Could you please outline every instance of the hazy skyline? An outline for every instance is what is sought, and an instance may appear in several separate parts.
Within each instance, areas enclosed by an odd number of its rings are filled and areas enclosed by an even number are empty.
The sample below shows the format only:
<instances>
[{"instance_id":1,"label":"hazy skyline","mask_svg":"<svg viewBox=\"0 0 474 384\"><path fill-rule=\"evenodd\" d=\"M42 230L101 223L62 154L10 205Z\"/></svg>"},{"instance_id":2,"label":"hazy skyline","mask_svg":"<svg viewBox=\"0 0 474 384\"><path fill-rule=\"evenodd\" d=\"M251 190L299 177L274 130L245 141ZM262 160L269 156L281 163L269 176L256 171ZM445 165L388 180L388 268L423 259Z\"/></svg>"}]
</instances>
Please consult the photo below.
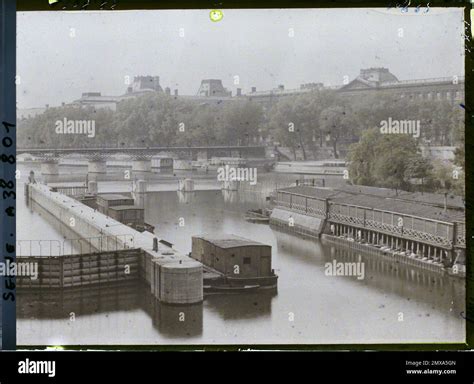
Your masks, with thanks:
<instances>
[{"instance_id":1,"label":"hazy skyline","mask_svg":"<svg viewBox=\"0 0 474 384\"><path fill-rule=\"evenodd\" d=\"M17 14L17 73L21 82L17 87L17 108L43 107L46 103L54 106L80 98L83 92L100 92L104 95L119 95L125 93L127 86L124 81L125 76L150 75L160 76L160 86L179 90L180 94L195 95L202 79L213 78L222 79L224 86L235 93L236 88L241 88L245 94L254 86L259 90L273 89L282 83L287 89L298 88L302 83L321 82L327 85L343 85L344 75L353 80L362 68L387 67L400 80L405 80L464 75L463 8L429 9L421 8L417 14L412 7L407 14L398 9L373 9L318 9L224 10L224 19L213 23L209 18L209 10L84 12L23 12ZM233 84L235 75L239 76L240 85Z\"/></svg>"}]
</instances>

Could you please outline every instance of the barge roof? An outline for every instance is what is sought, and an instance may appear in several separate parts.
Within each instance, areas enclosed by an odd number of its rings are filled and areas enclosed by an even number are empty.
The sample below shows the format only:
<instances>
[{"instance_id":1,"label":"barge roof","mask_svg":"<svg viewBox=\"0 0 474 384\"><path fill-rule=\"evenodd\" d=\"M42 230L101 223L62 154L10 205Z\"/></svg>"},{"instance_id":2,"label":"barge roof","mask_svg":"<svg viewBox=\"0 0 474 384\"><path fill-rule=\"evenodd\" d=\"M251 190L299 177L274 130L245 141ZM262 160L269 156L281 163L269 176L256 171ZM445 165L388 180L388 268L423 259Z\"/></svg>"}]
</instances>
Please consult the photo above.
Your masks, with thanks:
<instances>
[{"instance_id":1,"label":"barge roof","mask_svg":"<svg viewBox=\"0 0 474 384\"><path fill-rule=\"evenodd\" d=\"M144 208L140 208L139 206L131 205L116 205L118 206L109 207L109 209L116 210L116 211L129 210L144 210Z\"/></svg>"},{"instance_id":2,"label":"barge roof","mask_svg":"<svg viewBox=\"0 0 474 384\"><path fill-rule=\"evenodd\" d=\"M265 244L248 239L231 234L202 234L204 235L193 236L193 238L201 239L209 242L220 248L226 249L229 248L233 248L245 246L261 246L270 247L270 245Z\"/></svg>"},{"instance_id":3,"label":"barge roof","mask_svg":"<svg viewBox=\"0 0 474 384\"><path fill-rule=\"evenodd\" d=\"M99 194L98 197L103 199L106 200L130 200L133 198L131 197L119 194Z\"/></svg>"}]
</instances>

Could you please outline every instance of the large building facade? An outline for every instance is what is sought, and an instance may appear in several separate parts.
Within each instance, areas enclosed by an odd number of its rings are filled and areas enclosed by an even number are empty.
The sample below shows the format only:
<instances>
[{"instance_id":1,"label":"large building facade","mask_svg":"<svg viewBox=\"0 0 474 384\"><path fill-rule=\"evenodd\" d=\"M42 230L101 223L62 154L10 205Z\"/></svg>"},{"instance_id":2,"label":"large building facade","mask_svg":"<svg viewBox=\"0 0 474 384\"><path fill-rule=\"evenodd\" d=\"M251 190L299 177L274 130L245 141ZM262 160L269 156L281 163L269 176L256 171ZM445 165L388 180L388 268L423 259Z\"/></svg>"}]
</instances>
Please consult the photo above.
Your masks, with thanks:
<instances>
[{"instance_id":1,"label":"large building facade","mask_svg":"<svg viewBox=\"0 0 474 384\"><path fill-rule=\"evenodd\" d=\"M371 68L367 69L362 69L359 76L347 84L338 89L338 92L344 95L352 96L383 91L392 93L402 97L407 97L413 99L438 100L446 100L453 104L464 100L464 77L459 76L413 80L400 81L385 68Z\"/></svg>"},{"instance_id":2,"label":"large building facade","mask_svg":"<svg viewBox=\"0 0 474 384\"><path fill-rule=\"evenodd\" d=\"M302 84L298 89L287 89L281 84L275 89L258 92L256 87L252 87L250 92L242 94L242 89L238 88L235 95L225 87L220 79L203 79L196 95L178 95L178 89L174 90L173 95L190 101L207 104L220 104L240 100L246 100L259 103L267 110L282 98L290 98L307 93L324 90L331 90L348 97L356 97L369 94L390 93L402 98L406 97L411 99L428 100L446 100L452 104L462 103L464 99L464 76L457 76L441 78L406 80L400 80L386 68L375 68L361 69L359 75L354 79L341 86L325 86L321 83L312 83ZM100 92L91 92L83 93L82 97L68 105L81 106L92 106L96 108L107 108L115 110L120 101L141 96L148 93L164 93L171 96L170 88L162 89L159 76L136 76L123 95L115 96L102 96ZM17 110L18 118L25 118L34 114L29 110Z\"/></svg>"},{"instance_id":3,"label":"large building facade","mask_svg":"<svg viewBox=\"0 0 474 384\"><path fill-rule=\"evenodd\" d=\"M258 102L268 108L283 98L292 97L317 90L332 90L344 96L351 97L356 97L370 94L385 93L389 93L397 96L401 98L406 97L411 99L430 100L446 100L452 104L461 103L464 99L464 76L457 76L441 78L427 79L405 80L401 81L386 68L369 68L360 70L360 74L354 79L346 84L341 86L324 86L320 83L303 84L297 89L286 89L282 84L276 89L268 91L257 91L254 86L251 92L244 95L248 100Z\"/></svg>"}]
</instances>

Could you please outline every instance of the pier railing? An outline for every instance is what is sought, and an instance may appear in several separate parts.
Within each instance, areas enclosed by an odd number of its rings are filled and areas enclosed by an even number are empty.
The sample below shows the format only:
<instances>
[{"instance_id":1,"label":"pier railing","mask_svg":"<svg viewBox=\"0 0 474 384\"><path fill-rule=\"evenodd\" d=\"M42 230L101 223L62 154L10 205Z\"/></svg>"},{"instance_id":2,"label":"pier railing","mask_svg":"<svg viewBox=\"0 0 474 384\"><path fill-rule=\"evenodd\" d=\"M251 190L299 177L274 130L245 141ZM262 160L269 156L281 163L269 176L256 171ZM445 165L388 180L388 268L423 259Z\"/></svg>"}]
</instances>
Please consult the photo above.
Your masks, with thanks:
<instances>
[{"instance_id":1,"label":"pier railing","mask_svg":"<svg viewBox=\"0 0 474 384\"><path fill-rule=\"evenodd\" d=\"M297 194L289 193L282 191L277 191L277 197L274 203L278 206L284 207L289 209L320 218L326 218L326 203L324 199L319 199Z\"/></svg>"}]
</instances>

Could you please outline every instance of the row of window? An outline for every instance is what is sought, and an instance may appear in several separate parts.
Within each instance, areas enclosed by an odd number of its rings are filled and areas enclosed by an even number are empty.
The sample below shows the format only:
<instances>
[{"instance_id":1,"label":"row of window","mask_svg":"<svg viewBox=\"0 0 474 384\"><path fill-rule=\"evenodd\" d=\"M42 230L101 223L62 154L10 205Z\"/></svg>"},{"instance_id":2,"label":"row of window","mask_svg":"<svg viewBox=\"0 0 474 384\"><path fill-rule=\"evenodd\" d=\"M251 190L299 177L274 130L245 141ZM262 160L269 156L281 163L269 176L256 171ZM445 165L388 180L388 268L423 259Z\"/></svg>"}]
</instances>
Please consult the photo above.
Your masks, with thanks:
<instances>
[{"instance_id":1,"label":"row of window","mask_svg":"<svg viewBox=\"0 0 474 384\"><path fill-rule=\"evenodd\" d=\"M420 99L435 100L452 100L450 99L458 100L462 100L463 98L463 92L459 91L448 91L444 92L437 92L415 93L402 93L401 96L402 98L407 97L411 98L416 97Z\"/></svg>"}]
</instances>

